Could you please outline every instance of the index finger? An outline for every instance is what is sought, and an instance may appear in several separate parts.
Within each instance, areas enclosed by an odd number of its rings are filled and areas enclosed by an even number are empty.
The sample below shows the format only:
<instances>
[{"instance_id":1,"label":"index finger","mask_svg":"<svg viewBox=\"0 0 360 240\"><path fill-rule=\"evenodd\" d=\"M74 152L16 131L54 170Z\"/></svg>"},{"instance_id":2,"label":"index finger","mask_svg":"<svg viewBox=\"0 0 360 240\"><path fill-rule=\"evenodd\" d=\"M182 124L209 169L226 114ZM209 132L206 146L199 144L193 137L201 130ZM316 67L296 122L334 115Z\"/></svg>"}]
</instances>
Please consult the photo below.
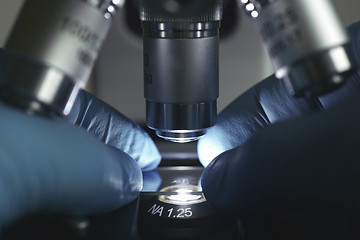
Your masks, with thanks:
<instances>
[{"instance_id":1,"label":"index finger","mask_svg":"<svg viewBox=\"0 0 360 240\"><path fill-rule=\"evenodd\" d=\"M236 99L225 109L219 114L217 124L212 128L208 132L198 143L198 153L201 163L206 166L217 156L223 152L232 149L241 145L257 131L271 124L282 121L291 119L322 110L330 107L336 103L360 92L360 80L359 72L356 72L349 76L346 83L341 88L334 92L321 97L307 98L294 98L289 95L286 88L280 80L273 75L254 86ZM360 64L360 22L349 26L348 30L352 40L351 49L354 55L355 60Z\"/></svg>"},{"instance_id":2,"label":"index finger","mask_svg":"<svg viewBox=\"0 0 360 240\"><path fill-rule=\"evenodd\" d=\"M130 120L115 109L106 103L97 98L93 95L85 91L80 91L68 119L72 123L85 129L91 134L95 136L106 144L114 147L129 154L138 164L143 171L151 171L157 167L161 160L161 156L155 144L149 135L138 125Z\"/></svg>"}]
</instances>

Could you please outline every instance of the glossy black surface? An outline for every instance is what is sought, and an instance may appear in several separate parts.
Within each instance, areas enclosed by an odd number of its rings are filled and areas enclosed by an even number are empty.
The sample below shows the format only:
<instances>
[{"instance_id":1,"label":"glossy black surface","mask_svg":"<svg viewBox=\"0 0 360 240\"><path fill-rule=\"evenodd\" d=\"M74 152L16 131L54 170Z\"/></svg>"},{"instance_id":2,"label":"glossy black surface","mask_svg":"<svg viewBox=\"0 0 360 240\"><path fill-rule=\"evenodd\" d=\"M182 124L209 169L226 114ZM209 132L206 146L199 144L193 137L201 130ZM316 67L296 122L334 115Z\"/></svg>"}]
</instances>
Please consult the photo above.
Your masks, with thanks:
<instances>
[{"instance_id":1,"label":"glossy black surface","mask_svg":"<svg viewBox=\"0 0 360 240\"><path fill-rule=\"evenodd\" d=\"M148 189L142 193L138 199L129 205L111 213L81 218L74 218L59 216L29 216L5 229L3 233L2 240L13 240L32 239L43 240L47 239L58 240L115 240L119 239L134 240L142 240L163 239L214 240L223 239L232 240L239 239L240 233L239 222L234 218L214 208L206 201L195 204L186 204L178 205L161 202L158 197L161 194L172 194L165 192L159 192L165 187L178 184L187 184L193 186L200 186L199 183L203 169L199 164L198 159L185 159L182 161L178 159L176 160L163 160L163 164L157 169L156 173L159 177L155 179L153 184L154 178L144 179L144 185L148 184L156 187ZM194 191L194 194L202 194L201 189ZM179 163L188 164L186 167Z\"/></svg>"}]
</instances>

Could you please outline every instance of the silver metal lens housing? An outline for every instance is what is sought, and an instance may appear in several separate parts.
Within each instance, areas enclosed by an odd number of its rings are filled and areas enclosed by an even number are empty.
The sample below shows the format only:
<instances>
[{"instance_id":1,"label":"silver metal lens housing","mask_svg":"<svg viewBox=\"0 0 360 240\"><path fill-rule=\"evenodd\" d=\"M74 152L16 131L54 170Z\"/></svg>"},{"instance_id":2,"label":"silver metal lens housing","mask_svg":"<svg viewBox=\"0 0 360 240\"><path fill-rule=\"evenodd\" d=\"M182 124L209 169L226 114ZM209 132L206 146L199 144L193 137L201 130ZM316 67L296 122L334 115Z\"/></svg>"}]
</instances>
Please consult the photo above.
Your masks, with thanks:
<instances>
[{"instance_id":1,"label":"silver metal lens housing","mask_svg":"<svg viewBox=\"0 0 360 240\"><path fill-rule=\"evenodd\" d=\"M21 108L27 112L49 115L61 115L68 113L79 89L85 87L101 46L110 26L110 21L103 9L84 0L67 0L59 1L33 0L25 2L3 50L0 51L0 98L11 105ZM90 1L97 2L103 7L110 6L117 7L109 0Z\"/></svg>"},{"instance_id":2,"label":"silver metal lens housing","mask_svg":"<svg viewBox=\"0 0 360 240\"><path fill-rule=\"evenodd\" d=\"M290 94L296 97L309 97L321 95L326 93L341 85L345 80L347 75L355 69L355 65L349 50L348 49L350 39L331 1L325 0L285 0L267 1L255 1L257 6L260 6L259 16L255 20L257 26L275 69L275 73L278 78L283 80Z\"/></svg>"}]
</instances>

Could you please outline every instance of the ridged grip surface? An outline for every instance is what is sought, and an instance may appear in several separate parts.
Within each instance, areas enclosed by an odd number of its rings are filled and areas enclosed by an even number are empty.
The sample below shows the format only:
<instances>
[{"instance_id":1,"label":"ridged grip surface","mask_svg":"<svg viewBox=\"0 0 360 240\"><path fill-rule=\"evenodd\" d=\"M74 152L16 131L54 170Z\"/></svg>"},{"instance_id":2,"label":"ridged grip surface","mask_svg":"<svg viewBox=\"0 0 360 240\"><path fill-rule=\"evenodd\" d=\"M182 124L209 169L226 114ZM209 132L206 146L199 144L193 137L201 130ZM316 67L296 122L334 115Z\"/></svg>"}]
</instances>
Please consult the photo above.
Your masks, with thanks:
<instances>
[{"instance_id":1,"label":"ridged grip surface","mask_svg":"<svg viewBox=\"0 0 360 240\"><path fill-rule=\"evenodd\" d=\"M222 0L210 0L190 1L186 1L181 5L179 1L175 1L161 0L140 0L140 17L141 21L158 22L203 22L220 21L222 17Z\"/></svg>"}]
</instances>

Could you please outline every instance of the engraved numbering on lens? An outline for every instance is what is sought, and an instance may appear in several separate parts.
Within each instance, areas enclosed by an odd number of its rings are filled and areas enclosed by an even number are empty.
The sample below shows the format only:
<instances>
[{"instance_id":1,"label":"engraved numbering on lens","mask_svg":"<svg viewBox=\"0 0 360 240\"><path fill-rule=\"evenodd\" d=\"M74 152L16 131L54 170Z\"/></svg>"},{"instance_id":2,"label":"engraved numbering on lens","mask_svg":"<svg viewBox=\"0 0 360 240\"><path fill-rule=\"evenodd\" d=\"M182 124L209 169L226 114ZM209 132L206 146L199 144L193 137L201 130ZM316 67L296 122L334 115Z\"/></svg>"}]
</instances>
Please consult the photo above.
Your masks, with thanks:
<instances>
[{"instance_id":1,"label":"engraved numbering on lens","mask_svg":"<svg viewBox=\"0 0 360 240\"><path fill-rule=\"evenodd\" d=\"M77 53L78 58L79 62L86 66L92 66L92 64L93 64L95 60L94 61L94 57L91 56L91 52L87 51L83 49L79 49Z\"/></svg>"},{"instance_id":2,"label":"engraved numbering on lens","mask_svg":"<svg viewBox=\"0 0 360 240\"><path fill-rule=\"evenodd\" d=\"M153 83L153 79L151 74L149 74L145 73L144 76L144 80L145 84L152 84Z\"/></svg>"},{"instance_id":3,"label":"engraved numbering on lens","mask_svg":"<svg viewBox=\"0 0 360 240\"><path fill-rule=\"evenodd\" d=\"M144 54L144 66L148 66L149 64L149 59L148 54Z\"/></svg>"},{"instance_id":4,"label":"engraved numbering on lens","mask_svg":"<svg viewBox=\"0 0 360 240\"><path fill-rule=\"evenodd\" d=\"M288 8L288 9L275 15L272 21L268 21L264 23L260 30L260 32L264 40L265 41L269 41L267 40L271 39L277 35L281 32L293 27L298 24L299 20L299 17L295 10Z\"/></svg>"},{"instance_id":5,"label":"engraved numbering on lens","mask_svg":"<svg viewBox=\"0 0 360 240\"><path fill-rule=\"evenodd\" d=\"M168 208L165 206L159 205L155 203L149 208L147 212L155 216L173 218L188 218L192 216L193 215L192 208L190 207L182 208L184 207L174 207Z\"/></svg>"},{"instance_id":6,"label":"engraved numbering on lens","mask_svg":"<svg viewBox=\"0 0 360 240\"><path fill-rule=\"evenodd\" d=\"M300 17L294 9L288 8L283 11L279 11L279 13L275 14L271 19L266 21L261 25L260 30L261 35L263 39L268 45L268 51L271 58L275 58L292 48L293 45L300 43L303 39L303 35L302 31L300 27L301 26ZM283 36L283 38L279 38L279 35Z\"/></svg>"},{"instance_id":7,"label":"engraved numbering on lens","mask_svg":"<svg viewBox=\"0 0 360 240\"><path fill-rule=\"evenodd\" d=\"M192 212L191 208L179 208L175 211L177 211L177 214L172 215L174 210L174 208L170 208L167 212L168 212L168 217L176 217L178 218L191 217L193 213Z\"/></svg>"},{"instance_id":8,"label":"engraved numbering on lens","mask_svg":"<svg viewBox=\"0 0 360 240\"><path fill-rule=\"evenodd\" d=\"M85 24L83 24L80 20L71 18L66 16L62 21L61 26L61 28L74 36L84 43L93 48L98 49L100 48L101 44L101 40L98 34L91 29L90 27Z\"/></svg>"}]
</instances>

